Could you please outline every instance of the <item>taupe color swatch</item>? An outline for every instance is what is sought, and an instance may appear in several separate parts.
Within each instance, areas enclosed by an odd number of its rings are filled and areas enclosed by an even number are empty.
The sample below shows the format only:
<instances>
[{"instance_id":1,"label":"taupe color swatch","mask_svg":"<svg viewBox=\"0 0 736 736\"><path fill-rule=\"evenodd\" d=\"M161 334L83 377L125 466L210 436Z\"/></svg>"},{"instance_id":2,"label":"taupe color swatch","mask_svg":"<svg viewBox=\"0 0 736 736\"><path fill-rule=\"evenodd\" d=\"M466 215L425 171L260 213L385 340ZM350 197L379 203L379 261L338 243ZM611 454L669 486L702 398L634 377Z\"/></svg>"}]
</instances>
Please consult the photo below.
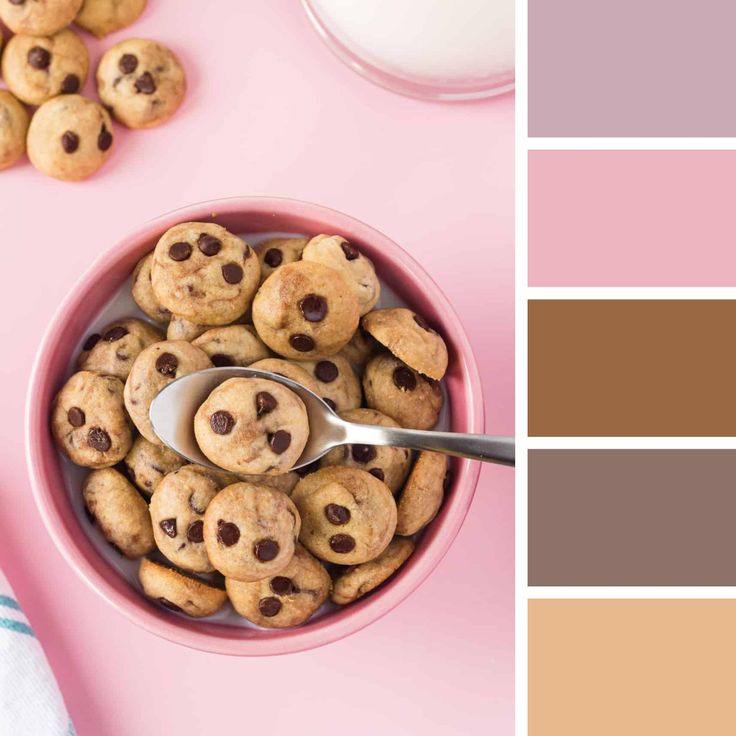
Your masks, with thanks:
<instances>
[{"instance_id":1,"label":"taupe color swatch","mask_svg":"<svg viewBox=\"0 0 736 736\"><path fill-rule=\"evenodd\" d=\"M736 659L736 600L532 600L529 604L529 736L732 736L736 731L736 708L733 695L734 663Z\"/></svg>"},{"instance_id":2,"label":"taupe color swatch","mask_svg":"<svg viewBox=\"0 0 736 736\"><path fill-rule=\"evenodd\" d=\"M687 585L736 586L736 450L531 450L528 459L528 584L536 586L642 586Z\"/></svg>"},{"instance_id":3,"label":"taupe color swatch","mask_svg":"<svg viewBox=\"0 0 736 736\"><path fill-rule=\"evenodd\" d=\"M716 300L538 300L529 302L529 434L535 436L736 436L736 301Z\"/></svg>"}]
</instances>

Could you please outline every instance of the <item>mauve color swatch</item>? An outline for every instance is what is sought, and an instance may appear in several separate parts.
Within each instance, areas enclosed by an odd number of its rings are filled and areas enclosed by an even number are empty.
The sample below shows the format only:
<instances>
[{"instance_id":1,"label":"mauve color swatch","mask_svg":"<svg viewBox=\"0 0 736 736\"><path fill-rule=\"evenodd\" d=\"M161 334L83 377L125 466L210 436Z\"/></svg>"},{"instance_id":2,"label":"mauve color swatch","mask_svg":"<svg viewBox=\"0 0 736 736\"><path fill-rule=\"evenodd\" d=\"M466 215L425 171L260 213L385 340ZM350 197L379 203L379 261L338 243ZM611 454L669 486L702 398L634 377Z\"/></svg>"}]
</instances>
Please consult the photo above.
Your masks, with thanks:
<instances>
[{"instance_id":1,"label":"mauve color swatch","mask_svg":"<svg viewBox=\"0 0 736 736\"><path fill-rule=\"evenodd\" d=\"M528 455L528 572L530 585L547 586L736 586L736 535L733 528L736 517L736 451L726 450L531 450Z\"/></svg>"},{"instance_id":2,"label":"mauve color swatch","mask_svg":"<svg viewBox=\"0 0 736 736\"><path fill-rule=\"evenodd\" d=\"M733 220L733 181L736 170L736 151L623 151L531 151L529 157L529 286L736 286L736 255Z\"/></svg>"},{"instance_id":3,"label":"mauve color swatch","mask_svg":"<svg viewBox=\"0 0 736 736\"><path fill-rule=\"evenodd\" d=\"M736 300L534 300L529 302L528 345L528 415L530 436L736 436Z\"/></svg>"},{"instance_id":4,"label":"mauve color swatch","mask_svg":"<svg viewBox=\"0 0 736 736\"><path fill-rule=\"evenodd\" d=\"M529 0L529 135L538 136L736 136L736 97L733 93L736 48L733 31L736 26L736 4L730 0L616 0Z\"/></svg>"},{"instance_id":5,"label":"mauve color swatch","mask_svg":"<svg viewBox=\"0 0 736 736\"><path fill-rule=\"evenodd\" d=\"M617 600L537 600L529 601L529 673L528 736L732 736L736 731L736 715L733 687L736 652L736 600L621 599Z\"/></svg>"}]
</instances>

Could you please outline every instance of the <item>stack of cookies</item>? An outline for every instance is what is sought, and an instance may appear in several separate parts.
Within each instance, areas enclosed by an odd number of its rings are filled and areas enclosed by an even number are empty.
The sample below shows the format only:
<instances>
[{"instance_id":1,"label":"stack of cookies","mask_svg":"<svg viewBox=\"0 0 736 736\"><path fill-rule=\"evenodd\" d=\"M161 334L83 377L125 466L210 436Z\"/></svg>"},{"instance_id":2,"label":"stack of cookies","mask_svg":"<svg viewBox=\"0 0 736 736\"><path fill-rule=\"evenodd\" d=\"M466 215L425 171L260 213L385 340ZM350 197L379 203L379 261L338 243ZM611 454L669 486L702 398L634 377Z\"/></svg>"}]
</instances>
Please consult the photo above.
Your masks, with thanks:
<instances>
[{"instance_id":1,"label":"stack of cookies","mask_svg":"<svg viewBox=\"0 0 736 736\"><path fill-rule=\"evenodd\" d=\"M183 68L173 52L157 42L141 39L128 39L108 49L101 58L96 76L100 104L79 94L88 77L89 55L82 38L68 27L73 22L98 37L126 27L136 20L146 6L145 0L0 0L0 20L14 32L4 48L0 67L8 90L0 90L0 169L7 168L20 159L26 150L33 165L48 176L70 181L85 179L97 171L109 157L115 139L111 117L131 128L151 127L164 122L177 110L185 94L186 84ZM31 119L24 104L37 108Z\"/></svg>"},{"instance_id":2,"label":"stack of cookies","mask_svg":"<svg viewBox=\"0 0 736 736\"><path fill-rule=\"evenodd\" d=\"M260 378L235 378L218 385L195 414L195 433L201 449L222 471L190 464L161 444L151 425L148 408L160 390L178 377L212 366L248 366L288 377L315 392L347 421L425 429L435 426L444 400L440 382L449 362L444 340L421 316L406 308L375 309L382 289L373 264L355 245L337 235L269 239L252 247L218 224L188 221L169 229L136 266L132 280L132 295L143 314L116 321L86 339L75 372L58 393L51 411L51 428L60 447L73 463L92 469L81 487L86 509L104 537L125 557L141 560L138 577L143 592L163 606L196 617L213 615L230 601L236 612L259 627L291 627L307 621L328 599L343 606L370 592L394 574L411 555L416 536L438 513L448 484L448 459L440 454L355 444L334 449L312 467L293 472L310 432L306 410L298 396L280 383Z\"/></svg>"}]
</instances>

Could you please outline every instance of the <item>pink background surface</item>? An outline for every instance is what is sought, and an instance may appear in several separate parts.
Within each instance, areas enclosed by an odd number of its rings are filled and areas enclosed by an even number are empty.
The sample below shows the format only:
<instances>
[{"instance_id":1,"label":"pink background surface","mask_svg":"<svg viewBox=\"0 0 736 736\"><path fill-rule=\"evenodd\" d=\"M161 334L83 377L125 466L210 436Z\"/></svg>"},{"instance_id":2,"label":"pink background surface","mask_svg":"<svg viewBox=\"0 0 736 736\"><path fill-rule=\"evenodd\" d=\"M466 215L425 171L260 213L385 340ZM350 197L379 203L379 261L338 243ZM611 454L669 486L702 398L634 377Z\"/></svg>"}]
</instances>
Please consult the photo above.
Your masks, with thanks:
<instances>
[{"instance_id":1,"label":"pink background surface","mask_svg":"<svg viewBox=\"0 0 736 736\"><path fill-rule=\"evenodd\" d=\"M736 165L736 151L534 151L529 153L529 286L733 286L736 255L733 246L733 175Z\"/></svg>"},{"instance_id":2,"label":"pink background surface","mask_svg":"<svg viewBox=\"0 0 736 736\"><path fill-rule=\"evenodd\" d=\"M342 66L315 36L294 0L255 4L220 0L214 12L182 12L182 3L156 2L126 35L150 36L169 44L182 55L192 86L183 109L167 126L149 131L123 131L118 126L114 157L97 177L80 185L47 180L26 163L0 174L0 208L7 279L0 293L0 307L5 315L0 331L7 357L0 365L2 469L0 479L0 560L48 654L80 734L143 734L216 732L232 724L279 733L296 729L302 734L401 732L511 734L513 719L513 476L507 468L485 467L470 515L449 553L427 582L399 608L367 629L341 642L311 652L268 659L235 659L191 651L160 640L123 619L83 584L62 560L46 534L32 500L23 460L23 395L35 349L50 316L91 259L139 223L177 206L220 196L263 194L309 199L344 211L385 232L421 261L455 305L474 345L483 378L489 433L513 433L513 98L468 105L439 105L401 98L371 85ZM94 61L110 41L92 45Z\"/></svg>"}]
</instances>

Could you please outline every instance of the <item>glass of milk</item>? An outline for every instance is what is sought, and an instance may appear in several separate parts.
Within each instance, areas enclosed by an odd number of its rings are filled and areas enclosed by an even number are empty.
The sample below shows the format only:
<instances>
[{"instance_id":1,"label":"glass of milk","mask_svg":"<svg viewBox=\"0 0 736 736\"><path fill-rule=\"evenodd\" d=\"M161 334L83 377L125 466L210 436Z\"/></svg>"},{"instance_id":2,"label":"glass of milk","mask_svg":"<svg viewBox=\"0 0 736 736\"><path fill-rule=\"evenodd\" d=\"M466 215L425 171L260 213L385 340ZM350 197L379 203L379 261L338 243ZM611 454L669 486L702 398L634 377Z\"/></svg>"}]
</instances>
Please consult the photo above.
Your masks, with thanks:
<instances>
[{"instance_id":1,"label":"glass of milk","mask_svg":"<svg viewBox=\"0 0 736 736\"><path fill-rule=\"evenodd\" d=\"M327 44L344 62L369 79L394 91L417 97L444 100L467 100L493 96L514 89L514 0L302 0L303 5L316 30Z\"/></svg>"}]
</instances>

